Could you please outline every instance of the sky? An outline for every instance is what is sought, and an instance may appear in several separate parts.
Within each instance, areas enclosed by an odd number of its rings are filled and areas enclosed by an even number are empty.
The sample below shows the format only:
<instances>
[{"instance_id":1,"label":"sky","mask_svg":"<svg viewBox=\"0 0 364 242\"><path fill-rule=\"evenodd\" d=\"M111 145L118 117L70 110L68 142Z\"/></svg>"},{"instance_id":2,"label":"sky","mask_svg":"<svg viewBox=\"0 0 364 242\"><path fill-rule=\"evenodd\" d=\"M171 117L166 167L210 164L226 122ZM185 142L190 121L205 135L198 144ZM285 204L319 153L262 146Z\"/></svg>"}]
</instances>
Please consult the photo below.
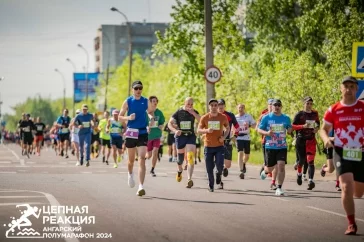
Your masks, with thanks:
<instances>
[{"instance_id":1,"label":"sky","mask_svg":"<svg viewBox=\"0 0 364 242\"><path fill-rule=\"evenodd\" d=\"M75 64L78 72L81 72L86 64L86 54L81 48L77 47L79 43L85 47L90 56L90 63L89 72L94 71L95 64L94 59L93 41L96 36L97 30L102 24L121 24L124 20L120 14L110 11L110 7L115 7L128 16L129 21L141 22L145 19L149 22L172 22L170 15L175 0L0 0L0 77L6 78L0 82L0 98L3 103L1 112L13 114L11 107L18 103L24 102L27 97L33 97L39 95L54 99L63 97L63 82L60 74L54 71L56 67L64 74L66 81L66 97L72 97L72 80L73 66L65 59L70 58Z\"/></svg>"}]
</instances>

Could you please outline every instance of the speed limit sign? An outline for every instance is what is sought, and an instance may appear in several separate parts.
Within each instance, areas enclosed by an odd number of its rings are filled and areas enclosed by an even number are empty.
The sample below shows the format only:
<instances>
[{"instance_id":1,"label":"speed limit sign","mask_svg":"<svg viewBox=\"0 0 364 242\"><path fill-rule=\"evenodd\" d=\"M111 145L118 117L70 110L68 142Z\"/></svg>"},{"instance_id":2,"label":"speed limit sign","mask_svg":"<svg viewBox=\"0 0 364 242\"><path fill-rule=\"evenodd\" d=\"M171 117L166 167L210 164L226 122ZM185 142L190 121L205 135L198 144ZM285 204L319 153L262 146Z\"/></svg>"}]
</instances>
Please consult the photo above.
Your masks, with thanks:
<instances>
[{"instance_id":1,"label":"speed limit sign","mask_svg":"<svg viewBox=\"0 0 364 242\"><path fill-rule=\"evenodd\" d=\"M216 66L212 66L208 68L207 68L205 72L205 79L209 82L214 84L220 80L222 75L220 70Z\"/></svg>"}]
</instances>

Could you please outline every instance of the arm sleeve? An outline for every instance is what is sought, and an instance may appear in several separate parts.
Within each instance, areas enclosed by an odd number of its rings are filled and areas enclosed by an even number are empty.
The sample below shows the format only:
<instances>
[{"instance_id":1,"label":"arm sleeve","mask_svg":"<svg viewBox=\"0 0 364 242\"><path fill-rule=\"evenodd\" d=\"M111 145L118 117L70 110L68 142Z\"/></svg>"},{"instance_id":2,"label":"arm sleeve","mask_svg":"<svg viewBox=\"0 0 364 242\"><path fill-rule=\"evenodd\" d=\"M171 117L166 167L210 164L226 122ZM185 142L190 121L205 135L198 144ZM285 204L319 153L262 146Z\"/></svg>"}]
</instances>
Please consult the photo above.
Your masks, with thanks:
<instances>
[{"instance_id":1,"label":"arm sleeve","mask_svg":"<svg viewBox=\"0 0 364 242\"><path fill-rule=\"evenodd\" d=\"M300 117L300 113L301 112L297 113L294 117L292 125L293 130L299 130L303 129L303 125L301 124L299 124Z\"/></svg>"},{"instance_id":2,"label":"arm sleeve","mask_svg":"<svg viewBox=\"0 0 364 242\"><path fill-rule=\"evenodd\" d=\"M236 118L235 115L231 114L232 121L233 125L235 128L235 129L239 129L240 125L239 127L239 123L238 123Z\"/></svg>"}]
</instances>

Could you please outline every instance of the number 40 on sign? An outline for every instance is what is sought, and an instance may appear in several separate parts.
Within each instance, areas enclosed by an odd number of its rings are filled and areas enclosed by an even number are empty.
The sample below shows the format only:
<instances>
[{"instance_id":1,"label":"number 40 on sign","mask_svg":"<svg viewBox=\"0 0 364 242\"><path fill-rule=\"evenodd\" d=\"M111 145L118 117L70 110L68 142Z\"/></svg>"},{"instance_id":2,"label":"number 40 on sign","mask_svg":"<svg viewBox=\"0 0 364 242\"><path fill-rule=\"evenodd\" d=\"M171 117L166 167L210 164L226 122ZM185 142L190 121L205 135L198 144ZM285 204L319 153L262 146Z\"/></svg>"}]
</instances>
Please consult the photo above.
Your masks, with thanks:
<instances>
[{"instance_id":1,"label":"number 40 on sign","mask_svg":"<svg viewBox=\"0 0 364 242\"><path fill-rule=\"evenodd\" d=\"M205 79L209 82L214 84L215 83L219 81L220 81L222 75L220 70L216 66L212 66L208 68L207 68L205 72Z\"/></svg>"}]
</instances>

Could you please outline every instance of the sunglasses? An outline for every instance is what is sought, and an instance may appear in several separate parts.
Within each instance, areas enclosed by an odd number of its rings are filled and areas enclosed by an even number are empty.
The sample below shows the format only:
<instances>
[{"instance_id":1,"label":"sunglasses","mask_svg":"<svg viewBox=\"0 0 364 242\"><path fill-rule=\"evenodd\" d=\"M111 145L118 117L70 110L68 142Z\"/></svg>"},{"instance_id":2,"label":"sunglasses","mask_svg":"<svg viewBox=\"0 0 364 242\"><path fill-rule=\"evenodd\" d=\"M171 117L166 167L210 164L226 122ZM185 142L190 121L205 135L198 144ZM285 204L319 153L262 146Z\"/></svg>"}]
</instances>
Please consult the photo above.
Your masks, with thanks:
<instances>
[{"instance_id":1,"label":"sunglasses","mask_svg":"<svg viewBox=\"0 0 364 242\"><path fill-rule=\"evenodd\" d=\"M143 90L143 87L135 87L132 89L137 90Z\"/></svg>"},{"instance_id":2,"label":"sunglasses","mask_svg":"<svg viewBox=\"0 0 364 242\"><path fill-rule=\"evenodd\" d=\"M277 107L281 107L283 105L279 104L273 104L273 106Z\"/></svg>"},{"instance_id":3,"label":"sunglasses","mask_svg":"<svg viewBox=\"0 0 364 242\"><path fill-rule=\"evenodd\" d=\"M211 107L218 107L218 104L210 104Z\"/></svg>"}]
</instances>

